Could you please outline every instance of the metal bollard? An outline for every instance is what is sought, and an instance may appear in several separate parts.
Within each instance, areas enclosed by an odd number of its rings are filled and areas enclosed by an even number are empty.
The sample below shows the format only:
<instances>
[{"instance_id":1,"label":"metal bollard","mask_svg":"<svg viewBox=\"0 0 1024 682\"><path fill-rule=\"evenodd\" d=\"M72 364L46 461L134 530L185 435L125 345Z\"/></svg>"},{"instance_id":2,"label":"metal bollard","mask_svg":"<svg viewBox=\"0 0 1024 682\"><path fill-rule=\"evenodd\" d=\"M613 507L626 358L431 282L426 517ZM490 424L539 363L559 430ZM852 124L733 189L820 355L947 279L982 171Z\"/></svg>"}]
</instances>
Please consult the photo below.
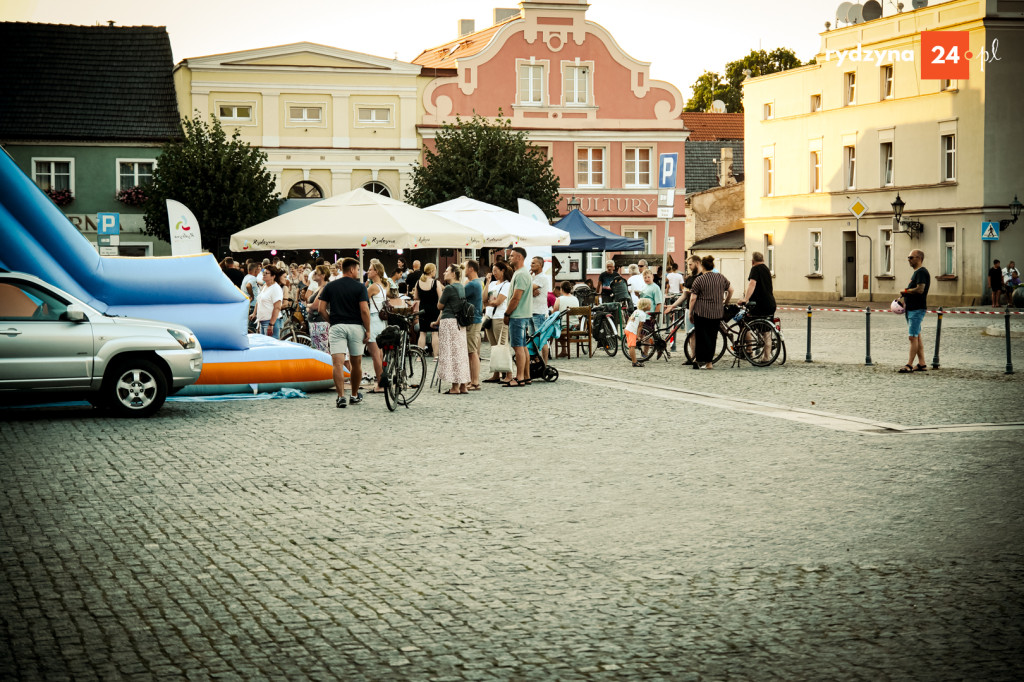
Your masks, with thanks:
<instances>
[{"instance_id":1,"label":"metal bollard","mask_svg":"<svg viewBox=\"0 0 1024 682\"><path fill-rule=\"evenodd\" d=\"M1011 340L1010 317L1010 307L1008 303L1005 308L1004 321L1004 325L1006 344L1006 358L1007 358L1005 374L1014 374L1011 357Z\"/></svg>"},{"instance_id":2,"label":"metal bollard","mask_svg":"<svg viewBox=\"0 0 1024 682\"><path fill-rule=\"evenodd\" d=\"M932 369L937 369L940 367L939 360L939 355L941 334L941 330L943 314L943 308L939 307L937 314L938 315L937 322L934 354L932 361Z\"/></svg>"},{"instance_id":3,"label":"metal bollard","mask_svg":"<svg viewBox=\"0 0 1024 682\"><path fill-rule=\"evenodd\" d=\"M806 350L805 363L809 363L812 362L811 349L811 336L812 314L812 309L810 305L807 308L807 345Z\"/></svg>"},{"instance_id":4,"label":"metal bollard","mask_svg":"<svg viewBox=\"0 0 1024 682\"><path fill-rule=\"evenodd\" d=\"M866 331L866 347L865 366L873 366L870 349L870 318L871 312L870 307L865 307Z\"/></svg>"}]
</instances>

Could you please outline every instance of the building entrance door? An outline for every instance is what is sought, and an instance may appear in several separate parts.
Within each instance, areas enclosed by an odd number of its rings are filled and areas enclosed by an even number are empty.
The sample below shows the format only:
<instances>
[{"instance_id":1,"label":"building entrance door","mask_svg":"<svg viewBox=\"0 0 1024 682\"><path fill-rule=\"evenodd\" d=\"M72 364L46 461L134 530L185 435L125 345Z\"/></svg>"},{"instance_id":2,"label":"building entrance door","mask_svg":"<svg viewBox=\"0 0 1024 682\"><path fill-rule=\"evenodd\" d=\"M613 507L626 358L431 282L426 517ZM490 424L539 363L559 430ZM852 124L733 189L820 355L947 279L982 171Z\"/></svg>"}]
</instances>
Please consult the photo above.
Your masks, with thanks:
<instances>
[{"instance_id":1,"label":"building entrance door","mask_svg":"<svg viewBox=\"0 0 1024 682\"><path fill-rule=\"evenodd\" d=\"M852 232L844 232L844 250L843 248L844 259L843 298L856 298L856 235Z\"/></svg>"}]
</instances>

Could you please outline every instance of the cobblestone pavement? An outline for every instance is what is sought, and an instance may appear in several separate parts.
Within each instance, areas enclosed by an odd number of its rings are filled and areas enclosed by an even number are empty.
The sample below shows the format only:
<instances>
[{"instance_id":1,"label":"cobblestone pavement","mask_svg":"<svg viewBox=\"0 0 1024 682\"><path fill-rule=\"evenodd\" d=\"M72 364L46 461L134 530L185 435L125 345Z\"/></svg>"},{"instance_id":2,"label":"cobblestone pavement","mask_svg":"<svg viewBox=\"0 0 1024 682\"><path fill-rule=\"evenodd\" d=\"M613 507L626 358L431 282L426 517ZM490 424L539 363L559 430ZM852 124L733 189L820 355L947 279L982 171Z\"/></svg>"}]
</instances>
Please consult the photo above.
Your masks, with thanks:
<instances>
[{"instance_id":1,"label":"cobblestone pavement","mask_svg":"<svg viewBox=\"0 0 1024 682\"><path fill-rule=\"evenodd\" d=\"M0 615L0 677L7 679L613 680L1019 679L1024 673L1024 584L1021 437L1024 430L957 427L948 432L858 433L707 404L703 397L717 396L910 426L1022 422L1020 374L1003 376L997 350L959 351L988 343L970 324L951 334L943 370L901 377L880 330L878 356L890 364L864 368L853 330L821 323L822 357L807 365L793 352L784 367L687 371L677 359L635 370L620 357L559 360L560 381L514 390L487 385L483 392L455 398L427 392L409 408L389 415L379 397L339 411L327 393L300 400L169 404L151 420L122 421L74 408L0 411ZM594 375L636 382L620 392L589 382ZM666 398L659 387L685 390L680 399Z\"/></svg>"}]
</instances>

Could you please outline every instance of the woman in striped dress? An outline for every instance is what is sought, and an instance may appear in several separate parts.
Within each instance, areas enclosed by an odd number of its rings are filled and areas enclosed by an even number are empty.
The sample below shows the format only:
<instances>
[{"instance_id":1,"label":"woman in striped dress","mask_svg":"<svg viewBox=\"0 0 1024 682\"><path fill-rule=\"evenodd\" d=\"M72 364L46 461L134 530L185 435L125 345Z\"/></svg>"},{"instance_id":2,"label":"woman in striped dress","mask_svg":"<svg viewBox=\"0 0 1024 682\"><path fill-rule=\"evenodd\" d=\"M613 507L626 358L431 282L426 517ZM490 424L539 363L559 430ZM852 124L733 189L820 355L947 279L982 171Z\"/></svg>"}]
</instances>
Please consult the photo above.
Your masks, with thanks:
<instances>
[{"instance_id":1,"label":"woman in striped dress","mask_svg":"<svg viewBox=\"0 0 1024 682\"><path fill-rule=\"evenodd\" d=\"M713 272L714 264L714 256L705 256L701 262L704 273L699 275L692 284L689 306L691 320L696 328L695 335L696 341L694 369L712 369L716 339L721 321L724 314L724 306L732 298L733 288L729 280L719 273Z\"/></svg>"}]
</instances>

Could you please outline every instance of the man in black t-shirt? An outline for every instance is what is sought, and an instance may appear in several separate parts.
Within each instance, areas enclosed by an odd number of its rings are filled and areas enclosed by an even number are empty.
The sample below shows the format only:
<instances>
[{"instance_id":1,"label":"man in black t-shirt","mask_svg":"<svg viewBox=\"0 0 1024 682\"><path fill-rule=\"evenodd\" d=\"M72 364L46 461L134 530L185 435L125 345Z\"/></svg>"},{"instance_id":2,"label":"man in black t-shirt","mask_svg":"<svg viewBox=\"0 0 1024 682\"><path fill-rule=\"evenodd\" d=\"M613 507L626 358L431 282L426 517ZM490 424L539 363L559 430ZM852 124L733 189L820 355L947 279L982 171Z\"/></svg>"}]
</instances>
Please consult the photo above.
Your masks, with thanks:
<instances>
[{"instance_id":1,"label":"man in black t-shirt","mask_svg":"<svg viewBox=\"0 0 1024 682\"><path fill-rule=\"evenodd\" d=\"M755 251L752 255L752 265L748 277L748 284L744 296L737 303L744 304L749 301L754 304L750 313L752 317L764 317L773 318L777 308L773 293L772 273L766 265L762 253Z\"/></svg>"},{"instance_id":2,"label":"man in black t-shirt","mask_svg":"<svg viewBox=\"0 0 1024 682\"><path fill-rule=\"evenodd\" d=\"M333 376L337 393L336 407L343 409L346 405L344 391L344 364L346 353L349 357L351 396L349 404L358 404L363 400L358 390L362 375L361 364L365 343L370 331L369 299L366 287L359 280L359 262L352 258L345 258L342 262L342 277L326 284L318 302L320 315L328 319L330 324L329 341L333 364Z\"/></svg>"},{"instance_id":3,"label":"man in black t-shirt","mask_svg":"<svg viewBox=\"0 0 1024 682\"><path fill-rule=\"evenodd\" d=\"M615 270L615 264L613 260L608 260L605 265L606 269L598 277L599 294L601 298L601 303L606 303L612 300L611 282L616 278L617 274Z\"/></svg>"},{"instance_id":4,"label":"man in black t-shirt","mask_svg":"<svg viewBox=\"0 0 1024 682\"><path fill-rule=\"evenodd\" d=\"M773 319L777 307L773 293L772 273L764 262L763 254L759 252L752 252L752 266L748 275L748 283L744 296L739 300L739 304L752 303L750 317ZM772 348L771 332L764 334L763 359L769 362Z\"/></svg>"},{"instance_id":5,"label":"man in black t-shirt","mask_svg":"<svg viewBox=\"0 0 1024 682\"><path fill-rule=\"evenodd\" d=\"M927 295L930 288L930 274L927 269L923 267L924 255L923 251L915 249L908 256L908 262L914 270L911 280L906 289L901 291L901 296L908 325L908 334L910 345L910 353L908 363L898 371L901 373L922 372L927 370L925 359L923 342L921 338L921 326L926 313L927 305ZM915 357L918 361L915 367Z\"/></svg>"},{"instance_id":6,"label":"man in black t-shirt","mask_svg":"<svg viewBox=\"0 0 1024 682\"><path fill-rule=\"evenodd\" d=\"M1000 260L997 259L993 261L993 265L988 272L989 285L991 290L991 298L993 307L1000 307L1000 298L1004 288L1004 283Z\"/></svg>"}]
</instances>

